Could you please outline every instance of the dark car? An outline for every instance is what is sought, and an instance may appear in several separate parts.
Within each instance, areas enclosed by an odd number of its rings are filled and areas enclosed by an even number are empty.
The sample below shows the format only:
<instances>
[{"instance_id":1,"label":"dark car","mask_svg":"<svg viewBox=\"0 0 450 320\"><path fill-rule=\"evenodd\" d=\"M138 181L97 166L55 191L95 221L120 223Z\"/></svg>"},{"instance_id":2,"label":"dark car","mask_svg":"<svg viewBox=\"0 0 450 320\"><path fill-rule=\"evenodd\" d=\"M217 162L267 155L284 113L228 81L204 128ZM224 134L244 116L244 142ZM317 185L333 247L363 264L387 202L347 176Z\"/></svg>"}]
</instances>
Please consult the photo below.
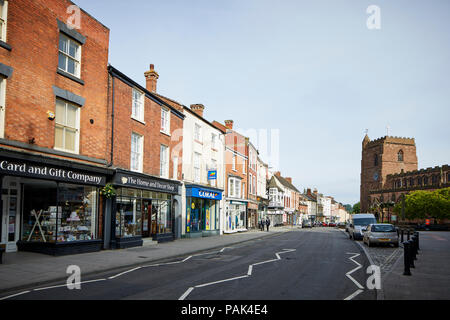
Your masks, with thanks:
<instances>
[{"instance_id":1,"label":"dark car","mask_svg":"<svg viewBox=\"0 0 450 320\"><path fill-rule=\"evenodd\" d=\"M331 222L327 225L330 227L336 227L336 223L332 222Z\"/></svg>"},{"instance_id":2,"label":"dark car","mask_svg":"<svg viewBox=\"0 0 450 320\"><path fill-rule=\"evenodd\" d=\"M420 224L415 227L416 230L423 231L449 231L449 227L448 225L436 224Z\"/></svg>"}]
</instances>

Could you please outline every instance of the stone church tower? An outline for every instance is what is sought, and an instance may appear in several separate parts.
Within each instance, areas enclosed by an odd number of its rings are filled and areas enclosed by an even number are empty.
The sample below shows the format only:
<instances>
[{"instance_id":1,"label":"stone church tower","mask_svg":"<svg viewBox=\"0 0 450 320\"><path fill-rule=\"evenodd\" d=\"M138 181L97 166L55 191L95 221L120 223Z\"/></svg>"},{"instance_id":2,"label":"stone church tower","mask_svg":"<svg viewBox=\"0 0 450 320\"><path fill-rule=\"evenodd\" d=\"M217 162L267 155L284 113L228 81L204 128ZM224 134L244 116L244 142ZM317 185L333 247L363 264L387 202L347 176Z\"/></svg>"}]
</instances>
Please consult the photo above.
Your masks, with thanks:
<instances>
[{"instance_id":1,"label":"stone church tower","mask_svg":"<svg viewBox=\"0 0 450 320\"><path fill-rule=\"evenodd\" d=\"M418 169L418 163L416 151L416 147L414 138L404 138L387 136L371 141L366 133L362 143L362 148L360 196L361 210L362 213L369 212L370 205L369 200L370 191L385 188L386 179L387 175L397 173L416 170Z\"/></svg>"}]
</instances>

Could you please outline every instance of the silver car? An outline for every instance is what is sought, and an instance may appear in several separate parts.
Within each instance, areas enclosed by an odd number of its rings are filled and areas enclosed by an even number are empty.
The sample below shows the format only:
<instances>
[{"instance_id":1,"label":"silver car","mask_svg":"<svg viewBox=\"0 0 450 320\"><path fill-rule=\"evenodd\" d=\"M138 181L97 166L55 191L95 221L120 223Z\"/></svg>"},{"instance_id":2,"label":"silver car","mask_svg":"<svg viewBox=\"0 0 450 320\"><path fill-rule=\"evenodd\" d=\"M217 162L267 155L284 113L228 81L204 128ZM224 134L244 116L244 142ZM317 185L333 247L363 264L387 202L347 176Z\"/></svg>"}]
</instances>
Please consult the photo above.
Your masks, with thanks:
<instances>
[{"instance_id":1,"label":"silver car","mask_svg":"<svg viewBox=\"0 0 450 320\"><path fill-rule=\"evenodd\" d=\"M375 244L392 244L396 247L400 246L399 245L399 239L397 231L394 225L390 224L382 224L376 223L378 224L370 224L367 228L363 229L364 233L363 238L363 242L367 244L369 247Z\"/></svg>"}]
</instances>

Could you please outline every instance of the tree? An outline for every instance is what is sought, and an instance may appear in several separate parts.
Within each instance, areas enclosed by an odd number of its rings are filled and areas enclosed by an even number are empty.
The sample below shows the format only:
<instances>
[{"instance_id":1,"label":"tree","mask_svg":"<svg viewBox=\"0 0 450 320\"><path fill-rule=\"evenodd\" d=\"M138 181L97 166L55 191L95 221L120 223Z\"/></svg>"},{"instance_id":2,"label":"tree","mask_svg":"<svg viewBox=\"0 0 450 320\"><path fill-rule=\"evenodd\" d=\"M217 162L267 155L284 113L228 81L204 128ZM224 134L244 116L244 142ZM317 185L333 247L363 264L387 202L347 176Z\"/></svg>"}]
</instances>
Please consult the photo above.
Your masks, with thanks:
<instances>
[{"instance_id":1,"label":"tree","mask_svg":"<svg viewBox=\"0 0 450 320\"><path fill-rule=\"evenodd\" d=\"M360 202L357 203L353 205L352 213L360 213L361 209L360 206Z\"/></svg>"},{"instance_id":2,"label":"tree","mask_svg":"<svg viewBox=\"0 0 450 320\"><path fill-rule=\"evenodd\" d=\"M432 191L428 191L418 190L406 195L404 203L405 203L405 217L408 219L424 219L428 218L441 219L450 219L450 188L445 188ZM397 214L401 213L402 202L395 204L394 210Z\"/></svg>"},{"instance_id":3,"label":"tree","mask_svg":"<svg viewBox=\"0 0 450 320\"><path fill-rule=\"evenodd\" d=\"M353 208L351 204L345 204L344 206L345 210L349 213L352 213L353 212Z\"/></svg>"}]
</instances>

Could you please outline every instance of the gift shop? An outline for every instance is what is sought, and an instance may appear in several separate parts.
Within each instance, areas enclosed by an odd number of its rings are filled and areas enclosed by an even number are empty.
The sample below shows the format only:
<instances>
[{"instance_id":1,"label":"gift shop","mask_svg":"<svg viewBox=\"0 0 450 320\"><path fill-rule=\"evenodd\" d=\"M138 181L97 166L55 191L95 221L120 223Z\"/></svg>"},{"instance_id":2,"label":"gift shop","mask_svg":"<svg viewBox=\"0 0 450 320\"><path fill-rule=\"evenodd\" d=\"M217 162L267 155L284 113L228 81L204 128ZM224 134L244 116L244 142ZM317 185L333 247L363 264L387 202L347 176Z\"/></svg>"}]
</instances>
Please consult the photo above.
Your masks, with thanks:
<instances>
[{"instance_id":1,"label":"gift shop","mask_svg":"<svg viewBox=\"0 0 450 320\"><path fill-rule=\"evenodd\" d=\"M154 177L148 175L117 169L113 179L114 186L117 190L115 200L113 204L112 225L112 247L117 248L123 248L141 246L146 238L161 242L174 240L174 221L175 217L174 202L177 201L180 183L176 181Z\"/></svg>"},{"instance_id":2,"label":"gift shop","mask_svg":"<svg viewBox=\"0 0 450 320\"><path fill-rule=\"evenodd\" d=\"M105 185L107 170L103 168L38 156L22 155L15 157L5 152L0 157L1 209L1 223L0 234L1 244L6 248L6 252L29 251L54 255L61 255L97 251L102 248L99 206L99 188Z\"/></svg>"},{"instance_id":3,"label":"gift shop","mask_svg":"<svg viewBox=\"0 0 450 320\"><path fill-rule=\"evenodd\" d=\"M184 237L200 237L211 236L220 234L220 205L222 198L222 194L223 190L210 187L206 188L202 186L194 185L185 185L186 189L186 193L185 232Z\"/></svg>"}]
</instances>

